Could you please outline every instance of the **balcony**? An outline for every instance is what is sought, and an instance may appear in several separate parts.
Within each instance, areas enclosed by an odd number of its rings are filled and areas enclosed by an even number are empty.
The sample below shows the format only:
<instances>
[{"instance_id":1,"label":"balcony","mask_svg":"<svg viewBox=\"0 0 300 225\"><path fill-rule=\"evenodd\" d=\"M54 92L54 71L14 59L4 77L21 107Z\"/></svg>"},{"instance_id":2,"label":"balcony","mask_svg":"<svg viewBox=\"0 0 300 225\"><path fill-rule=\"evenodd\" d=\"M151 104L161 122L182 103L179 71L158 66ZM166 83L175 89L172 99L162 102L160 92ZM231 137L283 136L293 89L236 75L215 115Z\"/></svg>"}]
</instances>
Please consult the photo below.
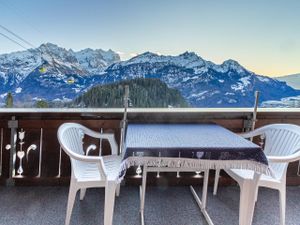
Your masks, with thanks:
<instances>
[{"instance_id":1,"label":"balcony","mask_svg":"<svg viewBox=\"0 0 300 225\"><path fill-rule=\"evenodd\" d=\"M1 201L0 207L1 213L1 217L0 224L6 225L17 224L30 225L34 224L39 225L60 225L64 223L68 191L68 187L7 187L0 189ZM159 186L155 187L151 186L148 190L146 200L145 223L153 225L205 225L207 224L195 202L190 192L188 187ZM233 225L238 224L239 190L238 186L232 186L228 187L221 187L218 197L211 196L212 190L209 188L208 203L208 210L212 218L216 225ZM103 189L93 189L88 191L85 200L80 203L77 197L74 207L71 223L72 225L87 224L85 225L103 224L103 215L104 193ZM138 187L134 186L126 186L121 188L121 192L120 197L116 198L114 221L114 225L140 225ZM258 200L255 210L253 225L268 225L279 224L279 205L277 192L264 189L260 189ZM298 224L300 205L298 200L300 197L299 187L288 187L287 192L287 203L286 224Z\"/></svg>"},{"instance_id":2,"label":"balcony","mask_svg":"<svg viewBox=\"0 0 300 225\"><path fill-rule=\"evenodd\" d=\"M65 122L75 121L102 132L114 132L117 140L120 140L120 123L123 113L123 109L0 109L0 169L1 175L0 182L2 186L0 190L1 201L0 208L1 213L0 224L59 224L63 224L65 216L70 170L70 163L66 154L61 150L56 137L56 132L59 125ZM175 173L162 173L160 178L156 178L156 174L149 174L145 216L146 224L166 224L179 225L186 224L193 225L206 223L187 186L188 184L199 185L197 189L200 193L202 180L193 173L182 173L179 179ZM190 123L213 122L221 125L235 132L242 132L251 117L252 109L176 109L129 109L128 120L133 123L151 123L155 122L168 123ZM209 188L208 201L208 210L215 224L238 224L239 188L232 179L221 173L220 188L217 196L212 196L212 187ZM136 176L136 168L130 168L121 189L121 195L116 200L114 219L114 224L131 225L140 224L139 213L139 200L138 185L142 180ZM75 204L71 224L102 224L103 218L104 190L99 189L88 190L86 199L80 203L78 199ZM279 224L279 209L278 192L267 189L261 188L255 210L253 224ZM287 201L286 224L299 224L298 212L300 208L298 201L300 194L299 190L300 180L298 173L298 162L290 164L287 177ZM300 125L300 109L259 109L256 126L257 127L273 123L291 123ZM86 141L85 149L92 143L97 146L97 150L91 152L91 155L98 155L101 148L103 155L110 153L109 145L105 142L99 143L91 139ZM15 162L11 160L10 155L22 147L26 154L21 161L17 154ZM18 132L25 131L25 136L21 145ZM213 184L213 174L211 174L209 184ZM33 144L36 148L30 148Z\"/></svg>"}]
</instances>

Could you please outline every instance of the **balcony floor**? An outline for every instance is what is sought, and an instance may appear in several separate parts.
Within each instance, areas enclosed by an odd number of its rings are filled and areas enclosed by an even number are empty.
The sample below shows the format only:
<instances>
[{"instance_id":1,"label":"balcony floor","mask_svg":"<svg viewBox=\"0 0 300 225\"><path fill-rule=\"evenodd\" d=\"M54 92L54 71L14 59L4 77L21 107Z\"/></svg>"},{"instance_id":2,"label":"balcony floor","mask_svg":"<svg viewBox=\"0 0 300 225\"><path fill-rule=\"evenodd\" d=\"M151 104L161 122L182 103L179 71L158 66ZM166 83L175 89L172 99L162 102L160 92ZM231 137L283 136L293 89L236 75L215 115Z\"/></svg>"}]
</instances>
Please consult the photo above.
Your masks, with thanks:
<instances>
[{"instance_id":1,"label":"balcony floor","mask_svg":"<svg viewBox=\"0 0 300 225\"><path fill-rule=\"evenodd\" d=\"M64 221L67 201L68 187L0 187L0 225L63 225ZM145 211L145 222L149 225L201 225L206 223L196 204L188 187L150 187L147 188ZM212 192L211 188L209 189L208 202L208 211L216 225L231 225L238 224L239 189L236 185L229 187L220 187L217 197L212 196ZM103 189L92 189L87 191L86 198L80 203L77 195L72 217L71 225L77 225L81 224L88 225L103 224L103 211L104 193ZM121 188L121 195L116 200L114 219L114 225L140 225L139 214L139 200L138 187L134 186L126 186ZM270 225L279 224L279 203L277 191L261 188L259 192L258 200L255 211L254 224L259 225ZM300 208L300 187L288 187L287 192L287 225L300 225L300 220L299 214Z\"/></svg>"}]
</instances>

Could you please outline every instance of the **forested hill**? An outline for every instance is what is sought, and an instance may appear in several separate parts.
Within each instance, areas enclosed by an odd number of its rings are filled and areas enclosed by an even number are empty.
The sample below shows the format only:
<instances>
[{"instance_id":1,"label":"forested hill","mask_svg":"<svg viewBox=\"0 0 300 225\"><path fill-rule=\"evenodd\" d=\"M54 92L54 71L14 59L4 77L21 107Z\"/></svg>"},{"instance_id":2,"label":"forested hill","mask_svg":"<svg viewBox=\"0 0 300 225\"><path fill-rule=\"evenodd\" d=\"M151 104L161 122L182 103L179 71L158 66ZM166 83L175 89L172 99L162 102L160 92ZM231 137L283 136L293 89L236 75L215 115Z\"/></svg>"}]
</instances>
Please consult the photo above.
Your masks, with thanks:
<instances>
[{"instance_id":1,"label":"forested hill","mask_svg":"<svg viewBox=\"0 0 300 225\"><path fill-rule=\"evenodd\" d=\"M133 107L188 107L188 105L178 90L169 88L167 85L158 79L148 78L137 78L139 79L128 80L106 85L102 85L96 86L92 88L82 95L76 98L73 102L73 106L78 107L123 107L124 86L129 84L130 95L130 99Z\"/></svg>"}]
</instances>

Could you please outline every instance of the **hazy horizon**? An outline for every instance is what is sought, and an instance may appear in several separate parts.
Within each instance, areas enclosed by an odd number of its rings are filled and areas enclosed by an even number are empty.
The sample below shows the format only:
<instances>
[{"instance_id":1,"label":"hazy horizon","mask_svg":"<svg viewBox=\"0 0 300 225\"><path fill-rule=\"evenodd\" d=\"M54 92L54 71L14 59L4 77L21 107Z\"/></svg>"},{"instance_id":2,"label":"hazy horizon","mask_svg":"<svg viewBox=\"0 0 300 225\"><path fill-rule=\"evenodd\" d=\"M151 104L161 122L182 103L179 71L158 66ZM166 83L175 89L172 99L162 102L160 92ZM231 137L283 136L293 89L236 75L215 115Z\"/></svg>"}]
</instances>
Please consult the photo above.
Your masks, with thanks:
<instances>
[{"instance_id":1,"label":"hazy horizon","mask_svg":"<svg viewBox=\"0 0 300 225\"><path fill-rule=\"evenodd\" d=\"M228 59L236 60L247 69L261 75L276 76L295 74L300 73L300 13L300 1L294 0L281 1L277 0L271 2L255 0L248 2L236 0L230 0L222 2L216 2L200 0L182 1L178 0L152 1L126 0L122 1L114 0L110 1L92 0L85 2L78 0L57 0L42 2L35 0L22 1L14 0L6 1L0 0L0 25L6 27L37 47L42 43L50 42L67 49L71 48L76 51L86 48L112 50L120 54L122 59L128 59L135 55L148 51L165 55L178 55L186 51L194 52L206 60L219 64ZM24 49L0 35L0 54L23 50ZM0 28L0 32L12 38L10 34Z\"/></svg>"}]
</instances>

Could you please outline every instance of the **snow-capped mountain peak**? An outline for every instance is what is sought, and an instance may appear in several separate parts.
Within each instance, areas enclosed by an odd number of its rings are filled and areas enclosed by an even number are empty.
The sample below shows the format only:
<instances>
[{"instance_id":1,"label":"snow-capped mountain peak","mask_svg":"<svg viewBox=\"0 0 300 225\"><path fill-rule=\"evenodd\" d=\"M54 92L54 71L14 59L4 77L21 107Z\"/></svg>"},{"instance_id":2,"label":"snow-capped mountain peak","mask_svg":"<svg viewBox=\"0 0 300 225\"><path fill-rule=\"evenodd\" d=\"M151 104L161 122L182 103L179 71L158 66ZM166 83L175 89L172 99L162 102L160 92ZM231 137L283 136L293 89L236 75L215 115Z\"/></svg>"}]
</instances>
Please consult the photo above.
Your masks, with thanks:
<instances>
[{"instance_id":1,"label":"snow-capped mountain peak","mask_svg":"<svg viewBox=\"0 0 300 225\"><path fill-rule=\"evenodd\" d=\"M176 56L169 56L159 55L150 52L146 52L129 60L114 64L106 69L105 82L113 82L121 80L132 79L141 77L148 78L156 78L160 79L172 88L178 89L191 105L205 107L228 107L241 106L248 107L253 105L254 93L257 90L261 91L261 100L270 99L277 99L281 96L291 96L300 93L299 91L295 90L283 83L270 78L260 76L246 69L234 60L227 60L219 65L209 61L204 60L195 53L191 52L186 52ZM263 90L269 90L264 93Z\"/></svg>"},{"instance_id":2,"label":"snow-capped mountain peak","mask_svg":"<svg viewBox=\"0 0 300 225\"><path fill-rule=\"evenodd\" d=\"M116 53L111 50L105 51L101 49L97 49L95 50L88 48L75 53L74 55L81 66L92 74L100 74L110 65L116 62L120 62L120 56Z\"/></svg>"},{"instance_id":3,"label":"snow-capped mountain peak","mask_svg":"<svg viewBox=\"0 0 300 225\"><path fill-rule=\"evenodd\" d=\"M72 99L94 85L112 83L118 81L139 78L157 78L164 82L170 87L179 90L184 98L188 101L191 106L202 107L248 107L253 105L253 95L255 90L261 90L261 101L274 100L300 94L300 91L295 90L281 82L268 77L260 76L246 69L235 60L226 60L221 65L205 60L193 52L185 52L176 56L158 54L150 52L146 52L121 63L119 55L111 50L106 51L99 49L94 50L89 48L77 52L70 49L66 49L50 43L45 43L38 48L26 51L0 55L0 84L5 84L0 86L0 103L5 97L9 90L19 100L27 97L52 101L56 99Z\"/></svg>"},{"instance_id":4,"label":"snow-capped mountain peak","mask_svg":"<svg viewBox=\"0 0 300 225\"><path fill-rule=\"evenodd\" d=\"M37 50L43 59L51 64L52 62L53 61L59 63L65 64L65 63L69 65L72 64L76 64L78 63L73 51L72 50L68 50L64 48L62 48L54 44L50 43L45 43L47 44L42 44ZM80 65L75 65L78 66Z\"/></svg>"},{"instance_id":5,"label":"snow-capped mountain peak","mask_svg":"<svg viewBox=\"0 0 300 225\"><path fill-rule=\"evenodd\" d=\"M8 84L12 85L12 86L21 81L31 72L37 67L41 64L41 57L34 52L35 51L31 49L27 51L20 51L8 54L4 54L0 55L0 73L3 80L2 85Z\"/></svg>"},{"instance_id":6,"label":"snow-capped mountain peak","mask_svg":"<svg viewBox=\"0 0 300 225\"><path fill-rule=\"evenodd\" d=\"M200 60L198 59L204 60L194 52L191 52L187 51L179 55L179 57L189 60Z\"/></svg>"},{"instance_id":7,"label":"snow-capped mountain peak","mask_svg":"<svg viewBox=\"0 0 300 225\"><path fill-rule=\"evenodd\" d=\"M129 60L129 62L136 62L134 63L141 62L147 62L145 61L152 62L159 61L161 60L159 55L158 54L147 51L148 52L145 52L134 57Z\"/></svg>"},{"instance_id":8,"label":"snow-capped mountain peak","mask_svg":"<svg viewBox=\"0 0 300 225\"><path fill-rule=\"evenodd\" d=\"M32 49L0 55L0 81L4 86L11 87L17 86L21 82L31 73L37 68L44 67L43 71L53 73L53 75L58 74L65 73L86 75L101 74L110 65L121 60L120 59L119 55L111 50L106 51L99 49L95 50L87 49L77 52L75 52L71 49L68 50L51 43L46 43L41 45L37 49Z\"/></svg>"},{"instance_id":9,"label":"snow-capped mountain peak","mask_svg":"<svg viewBox=\"0 0 300 225\"><path fill-rule=\"evenodd\" d=\"M150 52L146 52L132 58L127 61L121 62L113 66L114 68L118 68L120 66L128 66L134 64L165 64L172 65L180 67L185 67L195 69L202 67L206 65L206 61L204 60L195 53L193 52L186 52L177 56L173 56L167 55L169 56L160 55Z\"/></svg>"},{"instance_id":10,"label":"snow-capped mountain peak","mask_svg":"<svg viewBox=\"0 0 300 225\"><path fill-rule=\"evenodd\" d=\"M177 58L179 58L175 61L177 61L177 65L184 66L188 68L193 68L195 71L196 73L196 70L202 67L205 67L207 63L206 62L205 60L204 60L199 56L195 53L193 52L188 52L188 51L184 53L179 55Z\"/></svg>"},{"instance_id":11,"label":"snow-capped mountain peak","mask_svg":"<svg viewBox=\"0 0 300 225\"><path fill-rule=\"evenodd\" d=\"M247 70L236 61L231 59L224 61L220 66L221 70L222 68L224 72L226 72L230 70L232 70L238 72L239 74L244 73L247 71Z\"/></svg>"},{"instance_id":12,"label":"snow-capped mountain peak","mask_svg":"<svg viewBox=\"0 0 300 225\"><path fill-rule=\"evenodd\" d=\"M52 43L46 42L48 43L44 43L42 44L37 48L45 52L48 51L55 52L65 50L67 49L58 46L58 45Z\"/></svg>"}]
</instances>

